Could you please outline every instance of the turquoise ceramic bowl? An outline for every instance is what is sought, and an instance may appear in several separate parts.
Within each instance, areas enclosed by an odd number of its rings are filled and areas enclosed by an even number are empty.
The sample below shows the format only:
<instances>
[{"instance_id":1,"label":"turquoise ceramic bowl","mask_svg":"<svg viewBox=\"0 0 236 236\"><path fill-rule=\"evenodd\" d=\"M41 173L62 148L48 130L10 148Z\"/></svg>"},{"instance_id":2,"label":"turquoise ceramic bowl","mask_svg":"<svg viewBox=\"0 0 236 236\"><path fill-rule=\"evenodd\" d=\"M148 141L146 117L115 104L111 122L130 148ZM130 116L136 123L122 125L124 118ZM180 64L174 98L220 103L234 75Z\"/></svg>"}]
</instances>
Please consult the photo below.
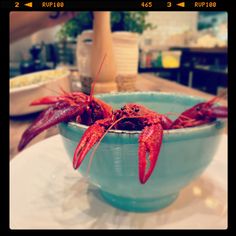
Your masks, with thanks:
<instances>
[{"instance_id":1,"label":"turquoise ceramic bowl","mask_svg":"<svg viewBox=\"0 0 236 236\"><path fill-rule=\"evenodd\" d=\"M139 131L110 131L102 141L94 156L89 174L89 179L91 183L97 186L105 200L115 207L130 211L137 211L141 212L158 210L171 204L177 197L180 191L203 172L212 160L217 149L218 144L220 140L220 135L223 130L224 121L217 121L210 124L197 127L166 131L164 133L163 142L157 164L152 175L145 185L140 184L138 174L138 155L137 157ZM112 105L115 109L120 108L127 103L139 103L161 113L171 112L180 113L186 109L205 100L195 97L178 94L149 92L139 93L128 93L104 94L97 97ZM62 135L65 148L72 162L73 155L76 146L87 127L87 126L71 123L61 123L59 126L60 134ZM87 169L90 157L91 150L78 170L84 175ZM72 163L71 162L71 168L73 172Z\"/></svg>"}]
</instances>

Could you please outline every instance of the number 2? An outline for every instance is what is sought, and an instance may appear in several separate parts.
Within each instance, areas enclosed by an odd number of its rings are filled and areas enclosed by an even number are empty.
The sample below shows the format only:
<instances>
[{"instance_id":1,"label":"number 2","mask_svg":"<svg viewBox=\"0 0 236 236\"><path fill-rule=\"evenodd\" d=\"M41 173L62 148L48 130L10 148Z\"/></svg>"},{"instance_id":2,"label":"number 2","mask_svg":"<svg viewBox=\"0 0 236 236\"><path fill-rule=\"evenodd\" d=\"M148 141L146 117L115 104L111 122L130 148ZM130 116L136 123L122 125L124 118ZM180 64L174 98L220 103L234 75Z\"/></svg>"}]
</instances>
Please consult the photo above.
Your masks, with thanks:
<instances>
[{"instance_id":1,"label":"number 2","mask_svg":"<svg viewBox=\"0 0 236 236\"><path fill-rule=\"evenodd\" d=\"M18 8L19 6L19 2L15 2L15 8Z\"/></svg>"}]
</instances>

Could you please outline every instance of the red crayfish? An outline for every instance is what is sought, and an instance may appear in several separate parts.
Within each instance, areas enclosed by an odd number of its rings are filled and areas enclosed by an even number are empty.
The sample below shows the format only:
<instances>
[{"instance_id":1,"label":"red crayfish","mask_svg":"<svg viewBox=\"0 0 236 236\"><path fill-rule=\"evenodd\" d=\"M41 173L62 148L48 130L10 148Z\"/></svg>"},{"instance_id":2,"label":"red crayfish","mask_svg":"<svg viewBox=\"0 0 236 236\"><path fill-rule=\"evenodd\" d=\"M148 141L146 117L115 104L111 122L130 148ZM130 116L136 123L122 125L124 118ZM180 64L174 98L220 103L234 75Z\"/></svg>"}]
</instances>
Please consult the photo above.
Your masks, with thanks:
<instances>
[{"instance_id":1,"label":"red crayfish","mask_svg":"<svg viewBox=\"0 0 236 236\"><path fill-rule=\"evenodd\" d=\"M44 111L38 117L23 134L18 146L18 150L22 150L33 138L43 131L61 122L65 122L74 119L79 123L87 125L91 125L97 120L106 118L111 116L112 112L112 107L101 100L94 97L93 94L94 87L93 85L90 96L87 95L81 92L76 92L68 93L62 90L63 94L60 96L49 96L38 99L32 102L30 105L51 105ZM99 73L102 67L105 57L104 58L98 72Z\"/></svg>"},{"instance_id":2,"label":"red crayfish","mask_svg":"<svg viewBox=\"0 0 236 236\"><path fill-rule=\"evenodd\" d=\"M221 106L215 106L215 104L219 98L220 97L214 97L214 98L206 102L199 103L181 113L177 119L172 123L171 128L171 129L175 129L191 127L206 124L215 120L218 118L224 118L228 117L228 111L227 107Z\"/></svg>"},{"instance_id":3,"label":"red crayfish","mask_svg":"<svg viewBox=\"0 0 236 236\"><path fill-rule=\"evenodd\" d=\"M104 135L106 131L112 127L115 129L124 130L142 130L142 131L139 137L139 147L138 151L139 161L139 179L142 184L146 182L151 175L154 169L160 150L162 142L163 132L164 129L168 129L171 127L172 121L167 117L165 115L159 114L141 105L137 104L127 104L119 110L115 110L111 116L102 120L98 120L91 126L86 130L79 143L75 151L73 161L73 165L76 170L80 166L86 155L89 151ZM149 153L149 159L150 165L147 171L147 162L148 162L146 157Z\"/></svg>"},{"instance_id":4,"label":"red crayfish","mask_svg":"<svg viewBox=\"0 0 236 236\"><path fill-rule=\"evenodd\" d=\"M226 118L228 114L227 108L222 106L213 106L218 98L214 98L207 102L200 103L186 110L174 121L170 120L167 116L163 115L151 110L140 104L126 104L121 109L113 111L111 106L93 96L93 88L90 97L80 92L67 93L65 92L60 96L45 97L31 103L33 105L52 104L45 110L39 116L23 134L18 149L21 150L37 135L46 129L61 122L74 120L78 123L84 124L89 126L83 135L74 153L73 166L76 170L80 166L86 155L92 147L102 139L108 130L112 129L127 130L142 130L139 139L138 158L139 156L139 177L140 183L144 184L150 177L155 167L159 154L162 142L163 134L163 130L176 129L196 126L208 123L218 118ZM149 160L149 167L148 167L147 155Z\"/></svg>"},{"instance_id":5,"label":"red crayfish","mask_svg":"<svg viewBox=\"0 0 236 236\"><path fill-rule=\"evenodd\" d=\"M112 116L102 120L97 121L86 130L79 143L74 154L73 165L76 170L80 166L86 155L93 146L103 138L105 131L112 127L119 130L142 130L142 131L139 137L139 146L138 150L139 162L139 177L140 183L144 184L150 177L155 167L161 147L163 135L163 130L176 129L196 126L208 123L215 120L218 118L226 118L228 114L227 108L223 106L214 106L215 101L219 98L214 98L207 102L200 103L186 110L173 122L166 116L153 111L139 104L127 104L120 109L120 110L114 110ZM147 171L147 156L149 154L149 167Z\"/></svg>"}]
</instances>

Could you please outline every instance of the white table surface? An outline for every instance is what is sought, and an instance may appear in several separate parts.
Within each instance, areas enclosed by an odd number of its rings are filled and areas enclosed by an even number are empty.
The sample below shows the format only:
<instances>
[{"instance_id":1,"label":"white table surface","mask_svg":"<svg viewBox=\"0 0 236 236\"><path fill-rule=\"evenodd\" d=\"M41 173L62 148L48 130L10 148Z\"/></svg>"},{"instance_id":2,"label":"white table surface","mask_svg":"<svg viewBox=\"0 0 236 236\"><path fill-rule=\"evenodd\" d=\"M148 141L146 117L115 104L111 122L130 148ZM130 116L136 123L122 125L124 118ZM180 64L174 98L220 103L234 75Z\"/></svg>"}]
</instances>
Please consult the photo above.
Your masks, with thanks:
<instances>
[{"instance_id":1,"label":"white table surface","mask_svg":"<svg viewBox=\"0 0 236 236\"><path fill-rule=\"evenodd\" d=\"M10 163L10 228L13 229L146 229L223 229L227 228L227 136L223 135L217 152L212 162L204 173L197 179L181 191L180 195L175 202L166 208L156 212L146 213L130 213L114 208L103 201L95 188L82 181L81 175L76 171L73 170L72 165L63 147L61 137L56 135L32 146L26 149L15 157Z\"/></svg>"}]
</instances>

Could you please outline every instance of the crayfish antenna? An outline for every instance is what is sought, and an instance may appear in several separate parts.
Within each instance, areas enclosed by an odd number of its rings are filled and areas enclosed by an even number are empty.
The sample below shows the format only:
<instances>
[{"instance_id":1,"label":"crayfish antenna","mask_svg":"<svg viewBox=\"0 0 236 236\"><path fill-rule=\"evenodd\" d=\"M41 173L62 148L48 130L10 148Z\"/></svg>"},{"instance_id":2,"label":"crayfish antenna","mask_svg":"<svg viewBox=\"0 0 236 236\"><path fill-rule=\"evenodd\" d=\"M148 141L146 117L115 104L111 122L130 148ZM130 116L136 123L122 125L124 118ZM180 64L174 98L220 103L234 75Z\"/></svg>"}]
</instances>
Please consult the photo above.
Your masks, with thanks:
<instances>
[{"instance_id":1,"label":"crayfish antenna","mask_svg":"<svg viewBox=\"0 0 236 236\"><path fill-rule=\"evenodd\" d=\"M43 87L43 89L50 91L58 95L59 97L61 95L60 92L55 89L54 89L47 87Z\"/></svg>"},{"instance_id":2,"label":"crayfish antenna","mask_svg":"<svg viewBox=\"0 0 236 236\"><path fill-rule=\"evenodd\" d=\"M127 118L130 119L145 118L145 116L132 116L130 117L122 117L112 123L100 139L97 143L96 146L95 146L93 151L90 156L88 167L86 173L86 177L88 177L89 172L91 168L92 163L95 153L97 150L101 142L108 132L118 123L122 120L127 119ZM144 181L144 182L145 183L147 180Z\"/></svg>"},{"instance_id":3,"label":"crayfish antenna","mask_svg":"<svg viewBox=\"0 0 236 236\"><path fill-rule=\"evenodd\" d=\"M59 88L64 96L70 96L70 93L63 89L61 85L58 85Z\"/></svg>"},{"instance_id":4,"label":"crayfish antenna","mask_svg":"<svg viewBox=\"0 0 236 236\"><path fill-rule=\"evenodd\" d=\"M151 175L157 162L162 142L163 134L163 129L160 123L149 126L146 126L143 130L139 138L139 148L138 152L139 158L139 176L141 184L145 184ZM86 155L92 147L96 144L92 153L91 152L89 163L86 171L85 178L88 176L95 153L101 142L106 135L116 124L122 120L127 119L145 118L145 116L133 116L131 117L122 117L114 122L106 129L102 126L101 126L96 123L88 128L81 139L80 143L78 145L74 154L73 162L73 166L76 170L81 165ZM146 171L147 162L146 159L146 154L149 152L150 166L147 172ZM106 122L109 120L107 119L104 121Z\"/></svg>"},{"instance_id":5,"label":"crayfish antenna","mask_svg":"<svg viewBox=\"0 0 236 236\"><path fill-rule=\"evenodd\" d=\"M47 105L54 104L59 101L62 101L64 98L64 96L70 96L69 92L67 92L59 85L58 86L60 91L61 89L61 93L58 93L60 92L56 90L51 88L45 87L43 88L50 91L58 95L56 96L54 95L42 97L38 99L36 99L30 103L31 106L38 105Z\"/></svg>"},{"instance_id":6,"label":"crayfish antenna","mask_svg":"<svg viewBox=\"0 0 236 236\"><path fill-rule=\"evenodd\" d=\"M205 103L213 105L215 103L220 100L220 97L216 96L214 97L207 102Z\"/></svg>"},{"instance_id":7,"label":"crayfish antenna","mask_svg":"<svg viewBox=\"0 0 236 236\"><path fill-rule=\"evenodd\" d=\"M214 97L210 100L206 103L208 103L212 104L217 102L221 99L222 99L226 98L227 94L227 93L223 91L224 92L222 92L218 95Z\"/></svg>"},{"instance_id":8,"label":"crayfish antenna","mask_svg":"<svg viewBox=\"0 0 236 236\"><path fill-rule=\"evenodd\" d=\"M91 87L90 96L90 101L94 100L93 99L94 93L94 88L97 80L100 73L106 57L107 55L106 53L103 58L98 71L94 79Z\"/></svg>"},{"instance_id":9,"label":"crayfish antenna","mask_svg":"<svg viewBox=\"0 0 236 236\"><path fill-rule=\"evenodd\" d=\"M103 136L106 130L106 127L109 126L110 120L110 118L105 118L107 119L99 120L97 121L86 130L81 139L75 150L73 160L73 165L74 169L77 169L82 163L82 162L89 151Z\"/></svg>"},{"instance_id":10,"label":"crayfish antenna","mask_svg":"<svg viewBox=\"0 0 236 236\"><path fill-rule=\"evenodd\" d=\"M79 168L86 155L89 151L100 139L105 131L105 128L95 123L86 130L79 143L76 148L73 159L73 165L74 169L75 169Z\"/></svg>"},{"instance_id":11,"label":"crayfish antenna","mask_svg":"<svg viewBox=\"0 0 236 236\"><path fill-rule=\"evenodd\" d=\"M227 97L227 91L222 91L218 96L219 98L224 99Z\"/></svg>"},{"instance_id":12,"label":"crayfish antenna","mask_svg":"<svg viewBox=\"0 0 236 236\"><path fill-rule=\"evenodd\" d=\"M126 118L127 117L121 117L121 118L112 123L112 124L106 131L100 139L96 145L92 153L91 154L88 166L86 173L86 175L87 177L90 170L92 163L95 153L101 142L106 135L117 123Z\"/></svg>"}]
</instances>

